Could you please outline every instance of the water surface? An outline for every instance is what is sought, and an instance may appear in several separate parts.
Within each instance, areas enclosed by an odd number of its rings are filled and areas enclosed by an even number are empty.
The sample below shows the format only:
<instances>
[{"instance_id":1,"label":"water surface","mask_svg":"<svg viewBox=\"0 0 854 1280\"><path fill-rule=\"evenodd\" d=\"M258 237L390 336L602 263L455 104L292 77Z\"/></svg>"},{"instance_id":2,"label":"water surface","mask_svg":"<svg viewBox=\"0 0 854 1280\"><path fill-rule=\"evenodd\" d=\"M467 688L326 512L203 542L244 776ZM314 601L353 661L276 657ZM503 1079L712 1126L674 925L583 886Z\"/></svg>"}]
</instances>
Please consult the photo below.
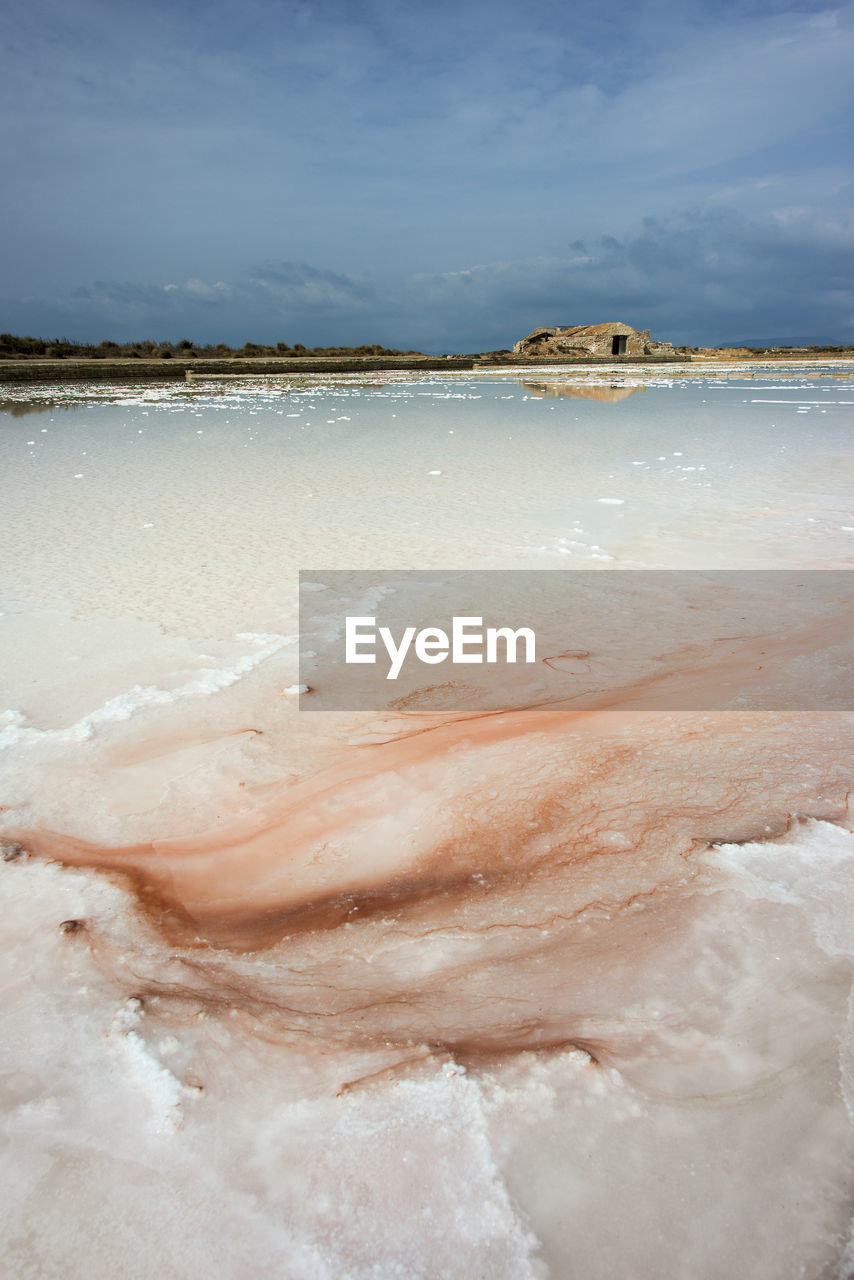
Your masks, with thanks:
<instances>
[{"instance_id":1,"label":"water surface","mask_svg":"<svg viewBox=\"0 0 854 1280\"><path fill-rule=\"evenodd\" d=\"M135 1244L124 1275L449 1276L844 1276L852 1205L849 1008L852 973L851 718L839 713L511 712L485 718L298 712L297 573L301 569L843 569L852 567L854 375L815 364L784 377L779 369L633 371L410 377L152 387L7 388L0 425L6 477L0 629L4 650L0 766L4 828L33 855L2 865L8 998L4 1110L15 1196L6 1199L6 1264L14 1275L55 1271L83 1221L100 1242L86 1273L110 1277L129 1233Z\"/></svg>"}]
</instances>

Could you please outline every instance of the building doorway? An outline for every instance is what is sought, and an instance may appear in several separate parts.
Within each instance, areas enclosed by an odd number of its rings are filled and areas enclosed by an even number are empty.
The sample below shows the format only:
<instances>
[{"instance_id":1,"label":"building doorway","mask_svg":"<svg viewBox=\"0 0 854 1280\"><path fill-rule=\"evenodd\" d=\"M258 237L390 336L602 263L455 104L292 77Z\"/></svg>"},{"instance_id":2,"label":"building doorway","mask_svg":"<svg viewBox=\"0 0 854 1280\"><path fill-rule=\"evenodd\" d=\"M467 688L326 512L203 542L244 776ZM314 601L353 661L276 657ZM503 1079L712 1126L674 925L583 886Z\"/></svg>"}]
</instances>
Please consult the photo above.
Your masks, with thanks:
<instances>
[{"instance_id":1,"label":"building doorway","mask_svg":"<svg viewBox=\"0 0 854 1280\"><path fill-rule=\"evenodd\" d=\"M612 355L624 355L626 352L627 337L624 335L615 335L612 339Z\"/></svg>"}]
</instances>

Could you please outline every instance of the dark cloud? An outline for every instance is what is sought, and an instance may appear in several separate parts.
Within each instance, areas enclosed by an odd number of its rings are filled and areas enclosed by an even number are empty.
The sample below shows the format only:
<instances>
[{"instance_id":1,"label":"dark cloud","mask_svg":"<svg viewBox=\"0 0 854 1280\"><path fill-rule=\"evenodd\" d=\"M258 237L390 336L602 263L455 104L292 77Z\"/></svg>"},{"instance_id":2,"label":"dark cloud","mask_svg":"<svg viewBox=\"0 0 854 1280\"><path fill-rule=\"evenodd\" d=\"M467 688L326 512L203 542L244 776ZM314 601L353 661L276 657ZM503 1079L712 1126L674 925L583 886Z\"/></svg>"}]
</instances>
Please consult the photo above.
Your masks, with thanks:
<instances>
[{"instance_id":1,"label":"dark cloud","mask_svg":"<svg viewBox=\"0 0 854 1280\"><path fill-rule=\"evenodd\" d=\"M358 308L377 299L374 288L367 281L358 281L344 274L321 269L301 263L269 261L252 270L243 287L258 295L266 293L272 305L290 309L299 308L316 313L333 311L337 309Z\"/></svg>"},{"instance_id":2,"label":"dark cloud","mask_svg":"<svg viewBox=\"0 0 854 1280\"><path fill-rule=\"evenodd\" d=\"M245 0L239 14L222 0L160 0L124 9L100 0L8 0L4 13L7 53L0 80L7 124L0 132L0 160L6 180L2 279L19 302L5 306L3 328L55 329L60 320L79 331L167 324L228 340L270 332L322 341L355 337L434 347L504 345L532 316L631 312L653 316L659 329L709 335L773 320L820 336L838 332L851 316L831 244L851 191L846 192L854 28L851 8L803 0L725 0L721 2L645 0L618 10L546 0L527 8L507 0L429 0L417 9L389 0Z\"/></svg>"},{"instance_id":3,"label":"dark cloud","mask_svg":"<svg viewBox=\"0 0 854 1280\"><path fill-rule=\"evenodd\" d=\"M95 281L90 284L78 286L71 291L70 304L93 309L102 308L105 312L126 310L145 311L168 308L174 303L168 286L146 285L116 281Z\"/></svg>"},{"instance_id":4,"label":"dark cloud","mask_svg":"<svg viewBox=\"0 0 854 1280\"><path fill-rule=\"evenodd\" d=\"M628 235L573 240L563 256L536 256L476 265L455 271L358 279L307 264L269 261L227 281L194 279L157 285L102 282L74 289L64 298L6 305L6 314L48 316L47 324L18 326L93 339L109 334L123 338L144 337L155 331L162 338L191 334L199 341L302 341L312 345L373 341L434 351L490 349L507 346L538 324L572 324L621 319L679 344L714 345L744 340L769 343L781 341L854 342L854 219L851 215L820 213L798 205L760 218L745 218L735 210L690 210L669 218L647 218Z\"/></svg>"},{"instance_id":5,"label":"dark cloud","mask_svg":"<svg viewBox=\"0 0 854 1280\"><path fill-rule=\"evenodd\" d=\"M690 345L715 345L744 340L768 343L794 341L843 343L854 341L854 219L850 215L830 216L795 207L763 218L748 219L731 210L691 211L669 218L647 218L632 235L574 242L567 257L525 259L418 278L411 293L431 317L445 316L447 334L458 345L467 332L479 333L479 347L504 345L540 324L572 324L621 319L640 327L651 327L659 336Z\"/></svg>"}]
</instances>

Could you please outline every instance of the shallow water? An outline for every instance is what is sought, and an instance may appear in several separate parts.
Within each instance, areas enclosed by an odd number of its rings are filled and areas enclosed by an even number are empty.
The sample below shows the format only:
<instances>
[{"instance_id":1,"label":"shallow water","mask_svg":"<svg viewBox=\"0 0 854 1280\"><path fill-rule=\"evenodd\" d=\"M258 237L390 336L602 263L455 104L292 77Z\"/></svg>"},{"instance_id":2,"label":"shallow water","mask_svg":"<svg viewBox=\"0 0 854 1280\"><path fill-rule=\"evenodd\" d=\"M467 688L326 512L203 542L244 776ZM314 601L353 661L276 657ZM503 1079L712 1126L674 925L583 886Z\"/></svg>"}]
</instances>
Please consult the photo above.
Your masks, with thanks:
<instances>
[{"instance_id":1,"label":"shallow water","mask_svg":"<svg viewBox=\"0 0 854 1280\"><path fill-rule=\"evenodd\" d=\"M150 387L5 390L0 429L5 468L0 765L4 829L33 855L0 865L7 966L5 1262L12 1274L54 1274L83 1230L99 1239L85 1273L386 1277L401 1276L847 1276L852 1194L850 995L854 954L854 862L848 805L853 719L844 713L512 711L496 717L298 711L298 569L850 569L854 544L854 369L603 372L433 376Z\"/></svg>"}]
</instances>

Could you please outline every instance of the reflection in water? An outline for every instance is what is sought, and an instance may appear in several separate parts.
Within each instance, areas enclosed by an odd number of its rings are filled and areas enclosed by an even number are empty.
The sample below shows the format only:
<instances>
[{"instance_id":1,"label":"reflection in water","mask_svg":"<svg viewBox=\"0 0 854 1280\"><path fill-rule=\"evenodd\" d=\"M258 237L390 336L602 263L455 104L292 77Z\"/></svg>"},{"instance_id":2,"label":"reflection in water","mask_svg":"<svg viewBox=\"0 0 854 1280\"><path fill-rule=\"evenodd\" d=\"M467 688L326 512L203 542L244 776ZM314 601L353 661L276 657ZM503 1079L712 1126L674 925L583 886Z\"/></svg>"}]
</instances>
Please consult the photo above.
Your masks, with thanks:
<instances>
[{"instance_id":1,"label":"reflection in water","mask_svg":"<svg viewBox=\"0 0 854 1280\"><path fill-rule=\"evenodd\" d=\"M23 417L31 414L52 413L58 410L78 409L83 407L80 401L71 401L44 399L22 400L0 399L0 413L6 413L15 418ZM110 397L106 394L103 398L106 402Z\"/></svg>"},{"instance_id":2,"label":"reflection in water","mask_svg":"<svg viewBox=\"0 0 854 1280\"><path fill-rule=\"evenodd\" d=\"M646 386L627 386L620 384L613 384L606 386L579 382L570 383L535 382L521 381L518 384L536 398L554 398L561 397L594 400L611 403L624 400L638 392L646 392Z\"/></svg>"}]
</instances>

